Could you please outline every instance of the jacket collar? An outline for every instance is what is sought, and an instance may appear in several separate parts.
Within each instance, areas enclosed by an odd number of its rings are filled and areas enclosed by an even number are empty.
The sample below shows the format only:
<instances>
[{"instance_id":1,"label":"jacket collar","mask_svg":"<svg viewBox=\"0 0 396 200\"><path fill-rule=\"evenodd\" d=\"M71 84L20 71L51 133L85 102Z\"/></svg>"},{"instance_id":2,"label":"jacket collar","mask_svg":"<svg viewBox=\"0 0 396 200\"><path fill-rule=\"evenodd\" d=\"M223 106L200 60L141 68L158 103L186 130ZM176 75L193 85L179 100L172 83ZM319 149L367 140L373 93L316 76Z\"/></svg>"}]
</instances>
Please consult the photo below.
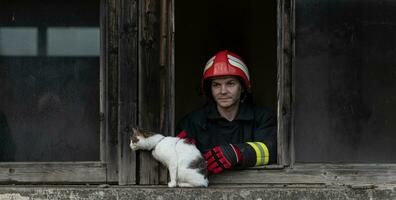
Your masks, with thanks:
<instances>
[{"instance_id":1,"label":"jacket collar","mask_svg":"<svg viewBox=\"0 0 396 200\"><path fill-rule=\"evenodd\" d=\"M234 120L252 120L254 117L253 110L252 106L246 103L240 103L240 106L237 115ZM207 106L207 118L215 120L224 119L217 110L216 103L212 101L210 101Z\"/></svg>"}]
</instances>

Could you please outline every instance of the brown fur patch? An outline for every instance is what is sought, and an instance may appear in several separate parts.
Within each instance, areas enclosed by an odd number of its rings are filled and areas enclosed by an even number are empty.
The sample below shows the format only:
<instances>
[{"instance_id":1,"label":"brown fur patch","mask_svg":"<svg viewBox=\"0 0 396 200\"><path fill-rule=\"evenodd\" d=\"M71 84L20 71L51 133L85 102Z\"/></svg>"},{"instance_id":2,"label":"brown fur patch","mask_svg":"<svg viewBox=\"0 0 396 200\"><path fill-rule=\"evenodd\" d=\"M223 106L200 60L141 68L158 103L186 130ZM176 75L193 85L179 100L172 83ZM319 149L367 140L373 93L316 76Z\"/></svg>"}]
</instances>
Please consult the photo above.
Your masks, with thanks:
<instances>
[{"instance_id":1,"label":"brown fur patch","mask_svg":"<svg viewBox=\"0 0 396 200\"><path fill-rule=\"evenodd\" d=\"M207 165L205 161L202 157L199 157L195 159L189 164L189 168L192 169L198 169L198 172L203 175L206 179L208 175L207 170Z\"/></svg>"},{"instance_id":2,"label":"brown fur patch","mask_svg":"<svg viewBox=\"0 0 396 200\"><path fill-rule=\"evenodd\" d=\"M147 138L153 136L155 133L144 130L139 130L140 132L143 136L143 137Z\"/></svg>"},{"instance_id":3,"label":"brown fur patch","mask_svg":"<svg viewBox=\"0 0 396 200\"><path fill-rule=\"evenodd\" d=\"M138 136L145 138L147 138L152 136L156 133L151 132L138 128L133 128L133 133L131 139L133 143L137 143L139 140Z\"/></svg>"},{"instance_id":4,"label":"brown fur patch","mask_svg":"<svg viewBox=\"0 0 396 200\"><path fill-rule=\"evenodd\" d=\"M131 141L134 143L140 142L139 141L139 140L135 134L131 137Z\"/></svg>"}]
</instances>

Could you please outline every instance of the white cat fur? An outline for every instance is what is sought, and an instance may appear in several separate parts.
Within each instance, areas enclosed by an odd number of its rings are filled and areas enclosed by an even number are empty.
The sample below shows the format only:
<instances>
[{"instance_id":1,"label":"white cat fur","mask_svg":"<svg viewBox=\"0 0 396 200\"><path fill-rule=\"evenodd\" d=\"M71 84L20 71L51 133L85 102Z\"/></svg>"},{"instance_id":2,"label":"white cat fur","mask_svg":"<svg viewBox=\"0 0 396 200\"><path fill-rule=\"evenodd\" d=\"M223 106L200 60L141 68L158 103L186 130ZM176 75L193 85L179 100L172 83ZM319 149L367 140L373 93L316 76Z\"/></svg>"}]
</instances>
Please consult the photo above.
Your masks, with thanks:
<instances>
[{"instance_id":1,"label":"white cat fur","mask_svg":"<svg viewBox=\"0 0 396 200\"><path fill-rule=\"evenodd\" d=\"M195 159L202 156L199 151L194 145L190 144L184 142L184 140L176 137L166 137L160 134L156 134L145 139L143 136L137 136L139 140L137 143L130 142L130 148L133 150L152 150L152 154L156 160L160 161L163 164L168 168L170 176L170 182L168 183L168 187L207 187L209 182L207 178L202 174L198 172L198 169L193 169L189 168L190 163Z\"/></svg>"}]
</instances>

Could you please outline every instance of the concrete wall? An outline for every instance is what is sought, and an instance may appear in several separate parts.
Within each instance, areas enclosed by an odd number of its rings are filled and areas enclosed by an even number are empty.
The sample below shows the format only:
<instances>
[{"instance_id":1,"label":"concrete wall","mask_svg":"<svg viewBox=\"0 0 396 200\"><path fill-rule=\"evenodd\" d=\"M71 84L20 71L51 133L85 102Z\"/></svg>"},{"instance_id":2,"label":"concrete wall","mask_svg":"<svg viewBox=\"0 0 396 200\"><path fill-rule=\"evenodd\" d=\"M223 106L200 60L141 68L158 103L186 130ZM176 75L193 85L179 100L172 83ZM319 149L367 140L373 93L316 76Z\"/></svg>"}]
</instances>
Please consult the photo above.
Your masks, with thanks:
<instances>
[{"instance_id":1,"label":"concrete wall","mask_svg":"<svg viewBox=\"0 0 396 200\"><path fill-rule=\"evenodd\" d=\"M246 185L240 186L224 186L218 185L207 188L169 188L161 186L159 187L129 187L111 186L107 187L85 186L0 186L0 199L26 200L37 199L49 199L53 200L60 199L84 199L88 200L93 199L97 200L102 199L154 199L163 200L194 199L252 199L257 200L288 199L305 199L309 200L338 199L354 199L358 200L373 199L396 199L396 193L395 185L379 187L358 187L354 188L348 187L326 187L319 185L269 186Z\"/></svg>"}]
</instances>

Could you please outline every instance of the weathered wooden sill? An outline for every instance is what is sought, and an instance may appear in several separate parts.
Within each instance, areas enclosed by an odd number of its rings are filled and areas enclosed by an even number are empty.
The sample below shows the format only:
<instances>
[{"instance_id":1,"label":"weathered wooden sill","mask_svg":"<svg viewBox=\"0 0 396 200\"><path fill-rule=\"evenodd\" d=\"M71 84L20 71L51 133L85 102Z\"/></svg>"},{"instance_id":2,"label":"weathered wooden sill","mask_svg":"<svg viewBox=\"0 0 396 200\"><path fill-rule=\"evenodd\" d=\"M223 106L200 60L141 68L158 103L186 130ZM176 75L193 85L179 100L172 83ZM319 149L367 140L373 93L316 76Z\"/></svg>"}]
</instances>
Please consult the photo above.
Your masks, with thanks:
<instances>
[{"instance_id":1,"label":"weathered wooden sill","mask_svg":"<svg viewBox=\"0 0 396 200\"><path fill-rule=\"evenodd\" d=\"M210 181L211 185L227 184L245 184L243 185L256 184L285 185L312 184L330 186L334 186L369 187L375 187L379 185L396 185L396 164L295 164L292 168L288 166L276 165L272 165L260 167L256 167L245 170L238 170L230 171L217 175L210 175ZM82 184L95 183L106 183L105 170L106 172L106 164L99 162L40 162L38 163L0 163L0 180L1 184L5 184L16 183L20 184L27 183L69 184L78 183Z\"/></svg>"},{"instance_id":2,"label":"weathered wooden sill","mask_svg":"<svg viewBox=\"0 0 396 200\"><path fill-rule=\"evenodd\" d=\"M274 184L313 184L336 185L371 185L396 184L396 164L296 164L292 167L294 168L278 166L270 166L259 168L253 168L245 170L227 172L217 175L212 175L210 178L210 182L214 184L239 183L240 184L259 184L263 183Z\"/></svg>"},{"instance_id":3,"label":"weathered wooden sill","mask_svg":"<svg viewBox=\"0 0 396 200\"><path fill-rule=\"evenodd\" d=\"M0 182L5 183L9 182L10 183L45 183L47 182L68 183L87 182L85 183L96 182L106 182L106 164L99 162L4 162L0 164Z\"/></svg>"}]
</instances>

